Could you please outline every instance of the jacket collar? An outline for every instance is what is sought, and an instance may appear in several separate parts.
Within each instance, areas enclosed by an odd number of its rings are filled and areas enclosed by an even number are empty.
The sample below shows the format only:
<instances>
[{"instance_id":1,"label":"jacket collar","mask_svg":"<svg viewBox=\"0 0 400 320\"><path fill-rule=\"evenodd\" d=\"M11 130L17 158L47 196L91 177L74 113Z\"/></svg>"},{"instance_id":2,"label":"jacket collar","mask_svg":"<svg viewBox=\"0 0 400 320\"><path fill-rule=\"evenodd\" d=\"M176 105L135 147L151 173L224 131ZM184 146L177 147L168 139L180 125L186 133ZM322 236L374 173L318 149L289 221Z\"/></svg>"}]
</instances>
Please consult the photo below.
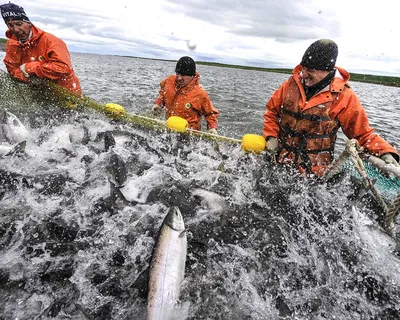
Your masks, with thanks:
<instances>
[{"instance_id":1,"label":"jacket collar","mask_svg":"<svg viewBox=\"0 0 400 320\"><path fill-rule=\"evenodd\" d=\"M345 69L335 66L336 71L335 74L334 78L330 84L330 85L321 90L320 92L328 91L335 92L341 92L343 91L345 86L348 82L350 78L349 74ZM300 74L302 69L302 65L298 65L292 70L292 75L297 84L301 87L302 86L301 82L301 78Z\"/></svg>"}]
</instances>

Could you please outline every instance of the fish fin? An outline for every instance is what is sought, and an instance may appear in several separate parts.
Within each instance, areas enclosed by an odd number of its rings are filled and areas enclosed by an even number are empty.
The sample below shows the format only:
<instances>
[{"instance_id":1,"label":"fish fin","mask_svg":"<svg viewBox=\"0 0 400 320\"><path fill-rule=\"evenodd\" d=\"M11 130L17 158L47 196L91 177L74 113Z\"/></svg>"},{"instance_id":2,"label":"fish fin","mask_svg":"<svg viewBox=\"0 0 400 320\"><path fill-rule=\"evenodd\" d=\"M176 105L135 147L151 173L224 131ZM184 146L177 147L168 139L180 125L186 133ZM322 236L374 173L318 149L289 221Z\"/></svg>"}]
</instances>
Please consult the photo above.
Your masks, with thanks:
<instances>
[{"instance_id":1,"label":"fish fin","mask_svg":"<svg viewBox=\"0 0 400 320\"><path fill-rule=\"evenodd\" d=\"M179 237L182 237L186 234L187 230L186 228L185 230L184 230L180 233Z\"/></svg>"},{"instance_id":2,"label":"fish fin","mask_svg":"<svg viewBox=\"0 0 400 320\"><path fill-rule=\"evenodd\" d=\"M81 141L82 144L86 145L88 144L90 140L90 135L89 130L84 124L83 129L84 134L83 137Z\"/></svg>"},{"instance_id":3,"label":"fish fin","mask_svg":"<svg viewBox=\"0 0 400 320\"><path fill-rule=\"evenodd\" d=\"M113 181L116 186L120 188L124 186L126 182L127 178L127 171L126 164L122 157L117 154L113 152L111 152L109 159L109 163L108 170L112 176Z\"/></svg>"},{"instance_id":4,"label":"fish fin","mask_svg":"<svg viewBox=\"0 0 400 320\"><path fill-rule=\"evenodd\" d=\"M115 139L112 133L113 132L107 131L104 134L104 139L105 151L109 151L111 148L115 147L116 143Z\"/></svg>"},{"instance_id":5,"label":"fish fin","mask_svg":"<svg viewBox=\"0 0 400 320\"><path fill-rule=\"evenodd\" d=\"M150 268L149 266L141 272L136 279L132 285L132 287L137 289L139 297L143 299L146 299L148 295L148 287Z\"/></svg>"},{"instance_id":6,"label":"fish fin","mask_svg":"<svg viewBox=\"0 0 400 320\"><path fill-rule=\"evenodd\" d=\"M6 155L7 156L16 154L20 154L25 152L26 142L27 141L22 141L13 147L13 149L9 151Z\"/></svg>"},{"instance_id":7,"label":"fish fin","mask_svg":"<svg viewBox=\"0 0 400 320\"><path fill-rule=\"evenodd\" d=\"M130 201L126 199L126 198L123 194L120 189L122 187L118 187L113 181L109 179L110 187L110 195L114 200L118 199L122 200L122 201L124 204L133 206L137 205L138 202L134 201Z\"/></svg>"}]
</instances>

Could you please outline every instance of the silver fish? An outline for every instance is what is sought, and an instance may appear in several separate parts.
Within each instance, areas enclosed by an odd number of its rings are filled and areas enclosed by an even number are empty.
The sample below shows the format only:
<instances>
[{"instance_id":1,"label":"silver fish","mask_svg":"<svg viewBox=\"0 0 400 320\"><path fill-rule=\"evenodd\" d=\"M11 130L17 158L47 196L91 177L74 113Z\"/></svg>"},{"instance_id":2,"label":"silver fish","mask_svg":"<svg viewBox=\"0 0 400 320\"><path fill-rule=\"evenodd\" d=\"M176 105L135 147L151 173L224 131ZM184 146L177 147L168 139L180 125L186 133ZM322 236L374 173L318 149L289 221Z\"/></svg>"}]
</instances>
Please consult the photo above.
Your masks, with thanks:
<instances>
[{"instance_id":1,"label":"silver fish","mask_svg":"<svg viewBox=\"0 0 400 320\"><path fill-rule=\"evenodd\" d=\"M174 315L174 309L179 298L183 279L186 260L187 246L187 238L183 218L181 213L178 207L172 207L162 224L157 241L155 245L151 262L150 267L148 289L148 320L159 319L177 319Z\"/></svg>"},{"instance_id":2,"label":"silver fish","mask_svg":"<svg viewBox=\"0 0 400 320\"><path fill-rule=\"evenodd\" d=\"M1 125L3 140L6 140L11 143L19 143L23 141L31 140L31 135L29 132L19 119L12 113L7 111L3 111Z\"/></svg>"}]
</instances>

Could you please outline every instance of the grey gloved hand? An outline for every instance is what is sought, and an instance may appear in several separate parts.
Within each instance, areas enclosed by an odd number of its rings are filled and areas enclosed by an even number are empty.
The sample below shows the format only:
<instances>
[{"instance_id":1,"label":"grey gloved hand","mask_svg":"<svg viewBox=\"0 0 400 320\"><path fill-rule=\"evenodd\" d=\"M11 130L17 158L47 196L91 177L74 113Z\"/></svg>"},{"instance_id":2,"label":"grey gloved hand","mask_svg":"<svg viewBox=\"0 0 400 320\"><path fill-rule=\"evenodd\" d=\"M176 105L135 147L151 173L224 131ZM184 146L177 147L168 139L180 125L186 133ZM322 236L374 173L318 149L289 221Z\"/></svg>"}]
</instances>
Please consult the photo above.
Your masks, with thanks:
<instances>
[{"instance_id":1,"label":"grey gloved hand","mask_svg":"<svg viewBox=\"0 0 400 320\"><path fill-rule=\"evenodd\" d=\"M162 110L162 106L157 104L154 104L153 108L152 106L152 112L154 116L160 116Z\"/></svg>"},{"instance_id":2,"label":"grey gloved hand","mask_svg":"<svg viewBox=\"0 0 400 320\"><path fill-rule=\"evenodd\" d=\"M266 140L266 151L272 152L276 152L277 146L278 148L278 140L276 138L272 137L267 137Z\"/></svg>"},{"instance_id":3,"label":"grey gloved hand","mask_svg":"<svg viewBox=\"0 0 400 320\"><path fill-rule=\"evenodd\" d=\"M217 135L218 134L216 129L215 128L211 128L207 130L207 132L213 134Z\"/></svg>"},{"instance_id":4,"label":"grey gloved hand","mask_svg":"<svg viewBox=\"0 0 400 320\"><path fill-rule=\"evenodd\" d=\"M276 153L278 146L278 140L274 137L271 136L266 138L266 145L265 149L266 153L266 157L268 161L276 162Z\"/></svg>"},{"instance_id":5,"label":"grey gloved hand","mask_svg":"<svg viewBox=\"0 0 400 320\"><path fill-rule=\"evenodd\" d=\"M398 167L400 167L400 165L395 159L392 155L391 153L385 153L387 154L383 154L380 158L387 164L392 164Z\"/></svg>"}]
</instances>

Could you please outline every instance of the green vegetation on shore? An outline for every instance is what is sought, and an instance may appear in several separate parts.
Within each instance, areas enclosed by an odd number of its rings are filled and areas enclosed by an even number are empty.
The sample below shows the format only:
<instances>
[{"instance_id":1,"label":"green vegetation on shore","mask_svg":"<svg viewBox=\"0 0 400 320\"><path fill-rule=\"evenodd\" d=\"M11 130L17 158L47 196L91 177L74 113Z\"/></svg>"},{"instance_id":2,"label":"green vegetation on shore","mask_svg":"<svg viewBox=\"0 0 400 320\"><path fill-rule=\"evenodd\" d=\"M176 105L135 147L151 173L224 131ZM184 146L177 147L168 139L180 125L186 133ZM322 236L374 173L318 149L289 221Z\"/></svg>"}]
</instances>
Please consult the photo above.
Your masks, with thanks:
<instances>
[{"instance_id":1,"label":"green vegetation on shore","mask_svg":"<svg viewBox=\"0 0 400 320\"><path fill-rule=\"evenodd\" d=\"M400 87L400 77L389 76L375 75L366 74L350 73L351 81L362 82L392 86ZM209 62L205 62L201 61L195 63L200 64L219 67L238 68L248 70L256 70L260 71L282 73L287 74L291 74L293 69L277 68L267 68L244 66L232 65L219 63Z\"/></svg>"},{"instance_id":2,"label":"green vegetation on shore","mask_svg":"<svg viewBox=\"0 0 400 320\"><path fill-rule=\"evenodd\" d=\"M400 77L389 76L375 75L366 74L350 73L351 81L362 82L391 86L400 87ZM212 62L197 61L196 63L200 65L205 65L218 67L237 68L247 70L255 70L267 72L272 72L288 74L292 74L292 69L278 68L268 68L245 66L234 65ZM3 47L5 51L5 44L8 40L0 37L0 51ZM173 61L171 60L158 59L146 58L141 58L139 59L144 59L166 61ZM130 57L128 58L138 58L140 57Z\"/></svg>"},{"instance_id":3,"label":"green vegetation on shore","mask_svg":"<svg viewBox=\"0 0 400 320\"><path fill-rule=\"evenodd\" d=\"M361 82L391 86L400 87L400 77L366 74L350 73L351 81ZM271 72L288 74L292 73L293 69L283 68L265 68L259 67L245 66L226 64L214 62L196 61L196 64L200 65L204 65L218 67L234 68L248 70L254 70L266 72ZM142 59L162 61L176 62L176 60L171 60L150 58L146 58L127 56L123 57Z\"/></svg>"}]
</instances>

